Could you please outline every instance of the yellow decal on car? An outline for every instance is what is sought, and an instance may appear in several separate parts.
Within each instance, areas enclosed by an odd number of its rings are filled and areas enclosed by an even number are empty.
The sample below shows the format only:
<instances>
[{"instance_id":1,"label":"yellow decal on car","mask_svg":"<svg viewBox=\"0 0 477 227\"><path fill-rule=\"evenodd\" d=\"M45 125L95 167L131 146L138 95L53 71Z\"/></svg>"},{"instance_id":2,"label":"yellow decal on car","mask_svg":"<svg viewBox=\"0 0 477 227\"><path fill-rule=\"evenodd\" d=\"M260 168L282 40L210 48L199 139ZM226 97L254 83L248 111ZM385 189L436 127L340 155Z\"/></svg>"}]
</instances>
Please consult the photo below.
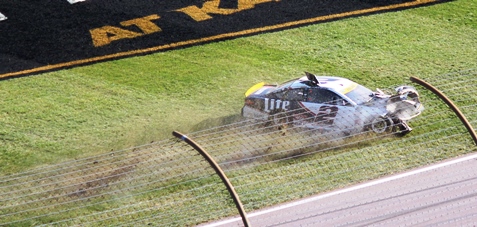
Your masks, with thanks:
<instances>
[{"instance_id":1,"label":"yellow decal on car","mask_svg":"<svg viewBox=\"0 0 477 227\"><path fill-rule=\"evenodd\" d=\"M355 89L358 85L358 84L353 82L344 87L340 89L340 91L342 94L346 94L350 92Z\"/></svg>"}]
</instances>

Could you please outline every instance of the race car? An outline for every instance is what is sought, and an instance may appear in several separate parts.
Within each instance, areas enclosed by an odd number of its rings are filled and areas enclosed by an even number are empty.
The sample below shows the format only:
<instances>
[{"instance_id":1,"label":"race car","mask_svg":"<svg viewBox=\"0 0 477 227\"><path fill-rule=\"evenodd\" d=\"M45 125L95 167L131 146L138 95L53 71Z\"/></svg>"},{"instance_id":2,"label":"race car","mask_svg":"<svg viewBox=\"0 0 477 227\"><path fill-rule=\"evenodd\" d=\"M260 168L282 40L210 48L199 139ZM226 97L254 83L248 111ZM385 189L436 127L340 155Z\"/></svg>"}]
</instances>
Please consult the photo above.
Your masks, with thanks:
<instances>
[{"instance_id":1,"label":"race car","mask_svg":"<svg viewBox=\"0 0 477 227\"><path fill-rule=\"evenodd\" d=\"M279 85L268 85L262 82L255 85L246 91L245 103L242 109L242 117L266 120L279 124L290 124L297 126L330 130L338 130L347 134L358 133L372 130L377 133L392 132L402 135L409 133L412 129L408 124L409 120L421 114L424 108L419 99L419 94L413 86L400 86L395 89L396 93L391 95L385 93L379 89L375 92L357 83L345 78L330 76L317 76L306 71L303 77L291 80Z\"/></svg>"}]
</instances>

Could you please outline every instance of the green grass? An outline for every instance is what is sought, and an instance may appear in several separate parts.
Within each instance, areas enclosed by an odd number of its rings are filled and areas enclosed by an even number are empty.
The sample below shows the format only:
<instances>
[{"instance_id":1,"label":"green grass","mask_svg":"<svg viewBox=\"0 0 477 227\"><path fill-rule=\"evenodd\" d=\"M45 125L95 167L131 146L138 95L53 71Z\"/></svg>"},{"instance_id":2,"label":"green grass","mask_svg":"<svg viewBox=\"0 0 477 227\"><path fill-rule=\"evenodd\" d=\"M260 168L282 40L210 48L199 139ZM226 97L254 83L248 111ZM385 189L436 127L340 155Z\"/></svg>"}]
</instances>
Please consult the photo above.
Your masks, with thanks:
<instances>
[{"instance_id":1,"label":"green grass","mask_svg":"<svg viewBox=\"0 0 477 227\"><path fill-rule=\"evenodd\" d=\"M138 145L168 138L172 130L188 132L211 119L239 114L243 100L243 94L248 87L260 81L278 83L300 75L304 71L348 77L371 88L384 87L406 83L409 76L428 78L454 71L474 68L477 61L477 23L475 15L477 11L477 1L463 0L420 8L348 19L198 46L143 56L124 59L15 79L0 81L0 172L4 174L20 171L36 166Z\"/></svg>"}]
</instances>

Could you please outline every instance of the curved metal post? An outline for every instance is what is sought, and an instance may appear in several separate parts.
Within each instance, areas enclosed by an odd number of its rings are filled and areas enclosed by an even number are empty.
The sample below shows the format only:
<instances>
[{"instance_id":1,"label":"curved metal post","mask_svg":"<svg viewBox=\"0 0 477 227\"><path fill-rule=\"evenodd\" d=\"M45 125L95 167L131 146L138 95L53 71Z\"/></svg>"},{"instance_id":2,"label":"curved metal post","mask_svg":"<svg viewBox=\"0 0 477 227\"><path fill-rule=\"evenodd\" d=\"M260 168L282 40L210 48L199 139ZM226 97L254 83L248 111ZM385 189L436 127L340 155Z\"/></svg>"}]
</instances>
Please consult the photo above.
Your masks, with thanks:
<instances>
[{"instance_id":1,"label":"curved metal post","mask_svg":"<svg viewBox=\"0 0 477 227\"><path fill-rule=\"evenodd\" d=\"M201 147L194 141L183 134L176 131L175 130L172 134L176 137L184 141L194 148L196 150L208 161L211 166L220 177L230 194L233 199L236 206L242 218L245 227L249 227L250 226L246 213L240 200L238 195L227 177L220 167L210 155Z\"/></svg>"},{"instance_id":2,"label":"curved metal post","mask_svg":"<svg viewBox=\"0 0 477 227\"><path fill-rule=\"evenodd\" d=\"M477 145L477 135L474 130L472 126L465 116L453 102L440 91L436 88L434 87L430 84L418 78L414 77L410 77L410 80L426 88L435 94L445 102L455 113L467 129L473 139L475 144Z\"/></svg>"}]
</instances>

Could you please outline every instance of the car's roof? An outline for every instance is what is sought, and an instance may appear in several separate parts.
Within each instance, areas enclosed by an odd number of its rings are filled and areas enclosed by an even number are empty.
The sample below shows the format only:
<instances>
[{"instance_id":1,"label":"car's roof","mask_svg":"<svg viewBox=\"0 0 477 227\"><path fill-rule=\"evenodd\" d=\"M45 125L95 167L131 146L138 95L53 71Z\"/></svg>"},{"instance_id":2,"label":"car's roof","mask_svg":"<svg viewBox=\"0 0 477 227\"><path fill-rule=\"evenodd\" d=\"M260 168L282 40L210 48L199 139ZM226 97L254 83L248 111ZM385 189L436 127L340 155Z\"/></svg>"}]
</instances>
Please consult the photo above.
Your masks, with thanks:
<instances>
[{"instance_id":1,"label":"car's roof","mask_svg":"<svg viewBox=\"0 0 477 227\"><path fill-rule=\"evenodd\" d=\"M358 85L358 84L348 79L339 77L329 76L316 76L317 79L319 83L318 86L320 87L327 88L333 90L342 94L346 94L355 89ZM299 77L298 81L309 81L309 79L305 76L300 78Z\"/></svg>"}]
</instances>

